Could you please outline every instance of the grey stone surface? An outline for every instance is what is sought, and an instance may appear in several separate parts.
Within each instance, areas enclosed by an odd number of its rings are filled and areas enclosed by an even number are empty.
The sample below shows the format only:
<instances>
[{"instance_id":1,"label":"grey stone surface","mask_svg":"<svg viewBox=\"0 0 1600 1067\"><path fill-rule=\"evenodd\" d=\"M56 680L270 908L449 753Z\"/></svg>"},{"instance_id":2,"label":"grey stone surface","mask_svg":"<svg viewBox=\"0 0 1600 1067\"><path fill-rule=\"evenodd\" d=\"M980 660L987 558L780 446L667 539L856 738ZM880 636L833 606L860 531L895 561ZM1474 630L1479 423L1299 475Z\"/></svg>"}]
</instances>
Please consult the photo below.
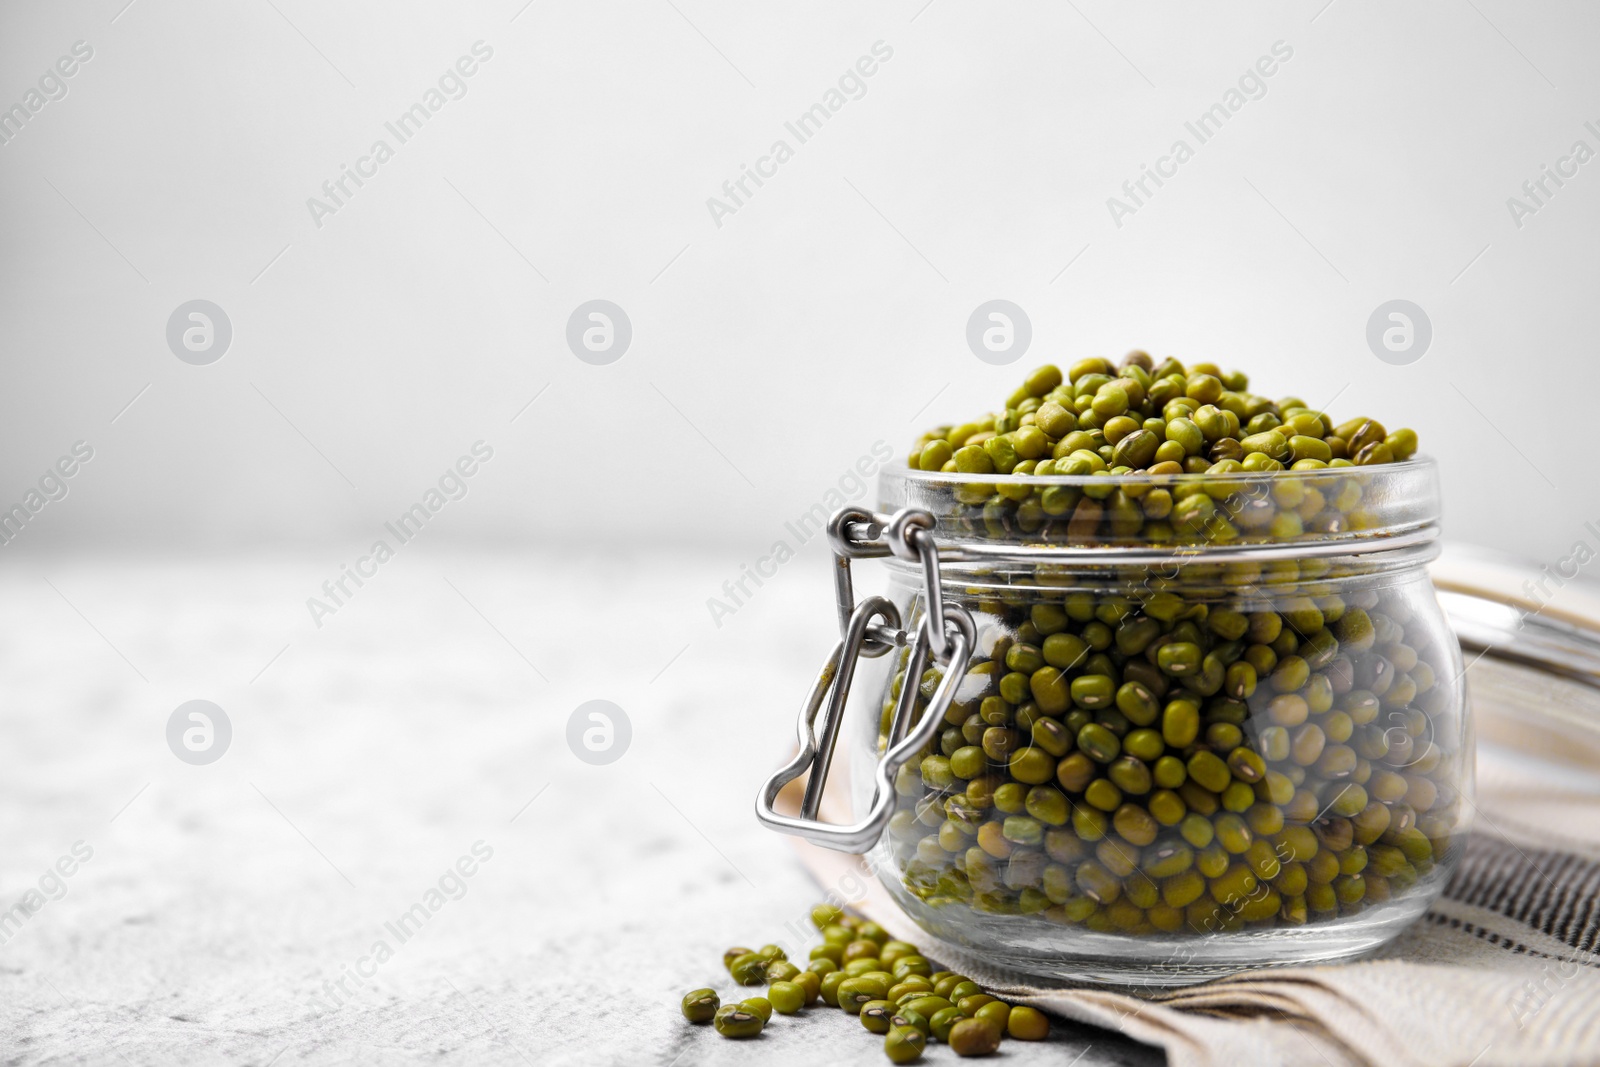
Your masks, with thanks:
<instances>
[{"instance_id":1,"label":"grey stone surface","mask_svg":"<svg viewBox=\"0 0 1600 1067\"><path fill-rule=\"evenodd\" d=\"M9 909L79 845L93 854L59 882L66 894L0 924L0 1061L7 1064L726 1063L884 1063L877 1039L831 1009L775 1022L757 1043L739 1045L683 1023L675 1001L689 987L727 984L718 962L723 946L780 938L817 896L784 841L755 825L750 801L792 736L792 714L831 637L831 596L823 554L805 554L718 628L704 602L738 566L729 560L437 553L409 546L316 629L304 602L338 569L337 556L187 559L8 558L0 572L0 782L0 902ZM614 764L593 767L575 758L564 740L568 715L587 699L614 700L633 720L632 748ZM214 764L196 767L173 757L164 732L173 709L192 698L215 701L232 719L232 748ZM1006 1045L1009 1063L1160 1063L1159 1053L1064 1024L1045 1046ZM404 942L388 926L418 903L428 916ZM458 882L446 875L479 842L493 853ZM393 956L361 963L381 940Z\"/></svg>"}]
</instances>

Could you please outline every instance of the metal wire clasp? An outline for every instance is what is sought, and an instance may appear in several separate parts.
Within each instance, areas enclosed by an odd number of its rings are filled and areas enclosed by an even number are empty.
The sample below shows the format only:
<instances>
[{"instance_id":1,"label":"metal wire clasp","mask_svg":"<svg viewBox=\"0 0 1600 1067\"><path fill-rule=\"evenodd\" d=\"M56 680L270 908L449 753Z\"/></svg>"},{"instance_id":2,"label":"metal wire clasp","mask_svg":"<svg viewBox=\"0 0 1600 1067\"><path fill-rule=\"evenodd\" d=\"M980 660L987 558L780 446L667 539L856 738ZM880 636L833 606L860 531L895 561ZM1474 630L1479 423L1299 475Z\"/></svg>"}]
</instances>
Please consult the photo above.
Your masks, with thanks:
<instances>
[{"instance_id":1,"label":"metal wire clasp","mask_svg":"<svg viewBox=\"0 0 1600 1067\"><path fill-rule=\"evenodd\" d=\"M756 801L757 818L767 827L842 851L864 853L879 839L894 810L894 778L901 767L931 741L955 695L975 643L975 627L969 614L957 605L944 606L931 514L907 508L887 520L859 508L844 508L831 517L828 530L836 555L836 587L842 635L820 672L799 714L797 754L765 783ZM891 554L922 563L926 611L911 640L904 678L890 721L886 749L876 768L871 808L862 820L849 825L826 824L817 817L858 658L879 656L907 641L898 609L886 599L874 596L855 604L849 560ZM781 815L772 808L782 787L810 771L798 817ZM943 677L918 719L919 681L932 660L945 668Z\"/></svg>"}]
</instances>

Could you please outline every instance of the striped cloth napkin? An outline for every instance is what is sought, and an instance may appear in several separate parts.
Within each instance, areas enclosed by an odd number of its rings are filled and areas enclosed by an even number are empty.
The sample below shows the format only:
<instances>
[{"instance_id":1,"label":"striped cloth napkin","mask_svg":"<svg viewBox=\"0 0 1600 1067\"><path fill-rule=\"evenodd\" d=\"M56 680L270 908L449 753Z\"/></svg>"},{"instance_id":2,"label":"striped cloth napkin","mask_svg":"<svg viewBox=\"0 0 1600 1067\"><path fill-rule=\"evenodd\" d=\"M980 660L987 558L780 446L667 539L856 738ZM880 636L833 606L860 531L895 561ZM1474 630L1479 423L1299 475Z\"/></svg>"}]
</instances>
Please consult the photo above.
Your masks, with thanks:
<instances>
[{"instance_id":1,"label":"striped cloth napkin","mask_svg":"<svg viewBox=\"0 0 1600 1067\"><path fill-rule=\"evenodd\" d=\"M1468 654L1468 681L1480 738L1475 818L1460 868L1426 916L1373 958L1343 965L1264 969L1176 991L1047 987L1019 974L994 969L956 947L939 944L935 956L1014 1000L1164 1048L1172 1067L1237 1067L1241 1064L1424 1065L1487 1067L1600 1063L1600 690L1524 667ZM868 886L854 907L899 937L927 944L930 939L903 915L856 858L797 841L803 863L823 887ZM1509 602L1520 587L1518 571L1451 554L1435 570L1441 588L1468 589ZM1569 587L1561 597L1521 605L1528 610L1565 610L1567 619L1600 620L1600 597ZM1545 712L1560 705L1559 730Z\"/></svg>"}]
</instances>

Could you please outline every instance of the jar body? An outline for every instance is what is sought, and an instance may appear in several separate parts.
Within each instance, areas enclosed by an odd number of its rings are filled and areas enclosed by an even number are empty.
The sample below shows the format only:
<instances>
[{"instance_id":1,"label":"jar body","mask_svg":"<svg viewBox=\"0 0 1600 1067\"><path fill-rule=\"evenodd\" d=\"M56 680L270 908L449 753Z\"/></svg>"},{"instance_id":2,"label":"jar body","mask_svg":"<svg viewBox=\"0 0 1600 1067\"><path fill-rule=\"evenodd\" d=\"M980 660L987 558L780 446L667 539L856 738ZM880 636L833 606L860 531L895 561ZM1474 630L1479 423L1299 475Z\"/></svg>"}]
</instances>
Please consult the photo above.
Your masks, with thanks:
<instances>
[{"instance_id":1,"label":"jar body","mask_svg":"<svg viewBox=\"0 0 1600 1067\"><path fill-rule=\"evenodd\" d=\"M895 811L872 856L873 867L902 908L932 935L1026 972L1076 980L1178 984L1257 966L1327 961L1360 955L1390 940L1425 911L1459 861L1472 786L1472 737L1465 710L1460 652L1425 574L1426 551L1378 562L1362 556L1212 563L1201 556L1170 565L1141 567L1008 563L945 568L942 595L971 614L979 637L955 697L934 740L895 778ZM923 707L941 673L905 680L905 649L877 660L850 724L856 804L871 800L871 775L902 685L919 685ZM924 593L916 571L896 566L890 596L907 620L921 617Z\"/></svg>"}]
</instances>

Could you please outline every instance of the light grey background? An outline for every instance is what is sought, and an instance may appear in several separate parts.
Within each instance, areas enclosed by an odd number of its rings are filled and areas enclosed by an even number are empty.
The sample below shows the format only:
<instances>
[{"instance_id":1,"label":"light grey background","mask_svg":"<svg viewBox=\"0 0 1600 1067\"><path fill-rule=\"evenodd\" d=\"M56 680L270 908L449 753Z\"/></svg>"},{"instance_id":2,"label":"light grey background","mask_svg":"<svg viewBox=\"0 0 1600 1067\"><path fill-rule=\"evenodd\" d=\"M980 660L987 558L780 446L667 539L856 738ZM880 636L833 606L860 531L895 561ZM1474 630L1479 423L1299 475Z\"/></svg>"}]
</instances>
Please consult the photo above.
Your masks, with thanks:
<instances>
[{"instance_id":1,"label":"light grey background","mask_svg":"<svg viewBox=\"0 0 1600 1067\"><path fill-rule=\"evenodd\" d=\"M1600 511L1575 413L1600 380L1591 346L1600 163L1587 166L1518 230L1505 201L1566 151L1600 113L1593 54L1600 9L1574 3L1120 5L911 3L760 6L708 2L363 4L109 2L6 4L0 16L0 102L12 103L78 39L95 55L0 154L0 321L0 498L10 503L75 439L89 440L97 459L22 539L32 548L90 543L188 548L314 542L361 546L475 439L495 445L498 459L437 528L439 539L630 540L646 521L655 537L756 549L881 436L902 453L918 427L992 407L1033 362L1144 348L1251 370L1258 388L1414 426L1444 466L1451 536L1551 559ZM316 229L305 203L479 39L494 57L346 206ZM1105 201L1156 159L1278 39L1295 51L1253 99L1119 230ZM894 57L720 230L705 205L881 39ZM162 341L168 313L197 296L225 307L236 331L226 358L207 368L179 363ZM982 365L963 343L971 309L998 296L1028 309L1034 348L1012 369ZM615 300L633 319L634 344L616 365L587 366L564 348L566 316L592 298ZM1397 296L1428 310L1436 339L1417 365L1386 367L1363 342L1368 313Z\"/></svg>"},{"instance_id":2,"label":"light grey background","mask_svg":"<svg viewBox=\"0 0 1600 1067\"><path fill-rule=\"evenodd\" d=\"M670 1005L712 975L722 945L773 937L816 896L782 840L756 826L749 803L793 738L793 711L833 638L828 554L786 529L883 440L899 456L921 427L993 408L1034 363L1142 348L1249 369L1258 389L1414 427L1444 470L1449 536L1555 562L1600 514L1589 443L1600 162L1591 162L1519 229L1505 202L1600 122L1597 8L1506 3L1175 5L925 3L756 5L693 0L329 5L290 0L27 3L0 3L0 108L8 108L81 39L95 54L0 152L0 510L20 500L80 440L95 453L0 555L0 908L82 837L96 857L0 951L0 1050L18 1062L523 1062L529 1051L562 1063L748 1061L748 1051L684 1027ZM347 1009L319 1018L307 1002L479 836L498 850L483 879ZM305 205L480 40L494 56L320 229ZM1280 40L1294 56L1119 229L1106 204ZM330 615L307 607L480 439L495 451L467 487ZM1032 319L1032 350L1008 368L982 363L964 339L972 310L995 298L1016 302ZM882 1062L875 1043L834 1019L773 1030L766 1058ZM603 698L626 710L633 747L607 767L580 763L562 740L573 709ZM1368 316L1393 298L1425 308L1435 339L1418 363L1391 367L1366 348ZM231 748L205 767L175 759L163 731L175 707L212 699L232 720ZM625 308L634 336L621 360L596 367L566 348L568 317L597 298ZM215 364L183 363L166 346L168 317L196 298L226 309L233 342ZM881 40L894 54L807 144L785 130ZM705 203L781 137L795 155L719 228ZM1060 1045L1010 1052L1020 1062L1125 1062L1132 1053L1106 1035L1061 1027ZM707 606L781 537L798 553L728 615ZM605 995L601 1018L548 1012L549 1002Z\"/></svg>"}]
</instances>

